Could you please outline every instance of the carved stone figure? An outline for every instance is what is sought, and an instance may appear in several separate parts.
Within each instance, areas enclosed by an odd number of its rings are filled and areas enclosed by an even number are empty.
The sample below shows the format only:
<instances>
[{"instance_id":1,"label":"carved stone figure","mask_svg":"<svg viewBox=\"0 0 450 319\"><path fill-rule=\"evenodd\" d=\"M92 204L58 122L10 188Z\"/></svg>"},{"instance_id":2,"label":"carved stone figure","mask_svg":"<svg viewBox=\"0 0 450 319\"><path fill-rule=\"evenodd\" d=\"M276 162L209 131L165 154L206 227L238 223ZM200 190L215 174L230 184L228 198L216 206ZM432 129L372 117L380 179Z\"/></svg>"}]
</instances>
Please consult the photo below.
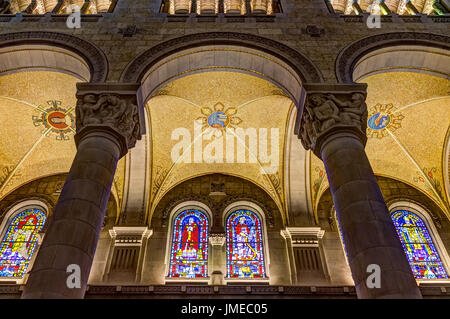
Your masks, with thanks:
<instances>
[{"instance_id":1,"label":"carved stone figure","mask_svg":"<svg viewBox=\"0 0 450 319\"><path fill-rule=\"evenodd\" d=\"M364 94L356 92L344 94L340 93L338 98L333 94L316 93L312 94L308 97L302 117L299 135L305 149L315 149L317 140L324 132L336 125L340 127L351 126L358 128L364 135L367 127L367 109Z\"/></svg>"},{"instance_id":2,"label":"carved stone figure","mask_svg":"<svg viewBox=\"0 0 450 319\"><path fill-rule=\"evenodd\" d=\"M78 132L85 127L91 125L106 125L113 128L123 135L126 139L129 147L134 146L136 141L140 136L140 131L138 109L131 99L112 94L103 94L97 95L89 93L81 97L78 101L76 111L76 123Z\"/></svg>"},{"instance_id":3,"label":"carved stone figure","mask_svg":"<svg viewBox=\"0 0 450 319\"><path fill-rule=\"evenodd\" d=\"M349 125L354 125L361 128L361 125L366 125L367 119L367 109L364 96L360 93L353 93L350 101L342 101L338 99L331 93L328 97L333 101L341 108L340 113L340 117L342 122Z\"/></svg>"},{"instance_id":4,"label":"carved stone figure","mask_svg":"<svg viewBox=\"0 0 450 319\"><path fill-rule=\"evenodd\" d=\"M322 132L324 131L336 123L340 121L339 113L339 109L336 105L332 100L327 100L323 94L314 94L309 98L309 102L306 106L307 110L311 114L313 119L316 118L320 121L313 121L313 127L316 132Z\"/></svg>"}]
</instances>

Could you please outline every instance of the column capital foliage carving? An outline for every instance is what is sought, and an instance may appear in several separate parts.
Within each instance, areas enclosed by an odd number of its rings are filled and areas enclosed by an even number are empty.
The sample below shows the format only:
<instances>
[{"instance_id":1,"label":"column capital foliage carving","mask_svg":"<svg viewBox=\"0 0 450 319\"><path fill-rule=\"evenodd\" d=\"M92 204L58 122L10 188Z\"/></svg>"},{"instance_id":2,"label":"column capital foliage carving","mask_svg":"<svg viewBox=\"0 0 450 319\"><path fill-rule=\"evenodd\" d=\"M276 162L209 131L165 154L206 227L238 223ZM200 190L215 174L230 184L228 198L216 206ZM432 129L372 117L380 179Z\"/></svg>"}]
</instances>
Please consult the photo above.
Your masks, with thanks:
<instances>
[{"instance_id":1,"label":"column capital foliage carving","mask_svg":"<svg viewBox=\"0 0 450 319\"><path fill-rule=\"evenodd\" d=\"M140 113L138 107L137 96L138 84L103 84L77 83L76 132L75 140L77 145L81 139L91 133L98 132L106 132L111 135L116 136L120 145L122 157L126 154L130 148L134 147L137 140L141 139Z\"/></svg>"},{"instance_id":2,"label":"column capital foliage carving","mask_svg":"<svg viewBox=\"0 0 450 319\"><path fill-rule=\"evenodd\" d=\"M300 123L299 137L305 149L310 149L321 159L321 146L326 139L334 134L346 132L357 136L365 146L367 139L366 134L368 110L365 101L367 84L354 84L305 84L303 88L305 95L303 106L298 110L301 112Z\"/></svg>"}]
</instances>

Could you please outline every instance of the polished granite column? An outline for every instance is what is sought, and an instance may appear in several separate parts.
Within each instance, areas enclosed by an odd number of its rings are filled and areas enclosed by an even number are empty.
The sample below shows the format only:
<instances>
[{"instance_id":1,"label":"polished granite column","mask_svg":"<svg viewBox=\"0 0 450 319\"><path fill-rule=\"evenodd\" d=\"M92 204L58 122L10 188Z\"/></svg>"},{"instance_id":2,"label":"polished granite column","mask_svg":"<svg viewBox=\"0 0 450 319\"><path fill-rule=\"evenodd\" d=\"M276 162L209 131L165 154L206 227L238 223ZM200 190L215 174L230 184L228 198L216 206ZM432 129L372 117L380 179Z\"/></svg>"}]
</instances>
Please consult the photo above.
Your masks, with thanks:
<instances>
[{"instance_id":1,"label":"polished granite column","mask_svg":"<svg viewBox=\"0 0 450 319\"><path fill-rule=\"evenodd\" d=\"M307 84L303 86L304 102L299 111L297 130L304 147L311 150L324 162L338 221L340 226L349 264L355 284L358 298L422 298L392 221L375 176L365 152L367 118L366 93L367 84L337 84L333 85L321 84ZM380 288L367 284L367 280L373 271L368 265L378 265L380 270Z\"/></svg>"},{"instance_id":2,"label":"polished granite column","mask_svg":"<svg viewBox=\"0 0 450 319\"><path fill-rule=\"evenodd\" d=\"M62 191L55 208L48 228L21 298L84 298L86 287L105 213L118 160L128 152L141 137L141 128L136 94L139 86L135 84L101 84L79 83L77 87L76 125L77 129L75 137L77 152ZM76 278L70 276L75 273L69 265L79 266L80 272L79 281L81 286L70 288L66 281L77 283Z\"/></svg>"}]
</instances>

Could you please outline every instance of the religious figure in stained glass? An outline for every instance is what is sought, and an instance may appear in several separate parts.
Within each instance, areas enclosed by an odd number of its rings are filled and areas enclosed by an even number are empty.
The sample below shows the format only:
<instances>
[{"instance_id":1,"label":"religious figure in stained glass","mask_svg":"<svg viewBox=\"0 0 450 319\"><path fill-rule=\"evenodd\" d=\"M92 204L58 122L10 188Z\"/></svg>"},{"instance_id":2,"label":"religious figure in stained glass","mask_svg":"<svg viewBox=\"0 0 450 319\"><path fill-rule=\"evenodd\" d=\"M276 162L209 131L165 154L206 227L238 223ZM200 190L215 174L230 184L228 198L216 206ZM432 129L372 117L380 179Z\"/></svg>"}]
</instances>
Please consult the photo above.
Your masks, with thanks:
<instances>
[{"instance_id":1,"label":"religious figure in stained glass","mask_svg":"<svg viewBox=\"0 0 450 319\"><path fill-rule=\"evenodd\" d=\"M178 278L203 278L208 276L207 268L208 240L208 221L205 214L197 210L186 210L181 213L175 218L174 223L173 237L171 249L169 272L169 277Z\"/></svg>"},{"instance_id":2,"label":"religious figure in stained glass","mask_svg":"<svg viewBox=\"0 0 450 319\"><path fill-rule=\"evenodd\" d=\"M9 225L1 243L0 250L0 277L22 277L25 273L38 241L38 233L40 232L44 225L46 217L43 211L35 208L27 209L15 216Z\"/></svg>"},{"instance_id":3,"label":"religious figure in stained glass","mask_svg":"<svg viewBox=\"0 0 450 319\"><path fill-rule=\"evenodd\" d=\"M227 222L227 278L266 278L265 271L264 255L262 231L261 219L254 213L248 210L237 210L228 217Z\"/></svg>"},{"instance_id":4,"label":"religious figure in stained glass","mask_svg":"<svg viewBox=\"0 0 450 319\"><path fill-rule=\"evenodd\" d=\"M414 275L418 279L437 279L448 278L442 262L427 228L422 219L415 214L405 210L400 210L395 212L391 215L398 234Z\"/></svg>"}]
</instances>

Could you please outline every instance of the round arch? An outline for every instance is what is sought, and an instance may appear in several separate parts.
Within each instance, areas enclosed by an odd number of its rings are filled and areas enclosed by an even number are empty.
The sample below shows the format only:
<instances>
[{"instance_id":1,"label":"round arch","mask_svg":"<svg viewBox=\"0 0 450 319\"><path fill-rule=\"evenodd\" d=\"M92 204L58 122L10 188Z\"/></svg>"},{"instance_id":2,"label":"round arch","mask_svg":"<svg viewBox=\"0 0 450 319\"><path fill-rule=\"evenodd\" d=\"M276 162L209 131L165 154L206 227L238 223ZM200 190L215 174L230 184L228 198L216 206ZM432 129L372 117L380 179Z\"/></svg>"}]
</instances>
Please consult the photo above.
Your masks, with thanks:
<instances>
[{"instance_id":1,"label":"round arch","mask_svg":"<svg viewBox=\"0 0 450 319\"><path fill-rule=\"evenodd\" d=\"M409 71L426 73L448 78L450 73L450 57L447 52L450 50L450 37L429 33L407 32L392 32L366 37L350 44L340 51L335 63L335 69L337 80L341 83L352 83L365 77L376 73L398 71Z\"/></svg>"},{"instance_id":2,"label":"round arch","mask_svg":"<svg viewBox=\"0 0 450 319\"><path fill-rule=\"evenodd\" d=\"M121 76L121 82L142 83L142 95L144 102L166 83L176 78L195 72L203 72L217 70L224 70L247 73L264 78L282 88L292 99L298 103L301 91L301 83L308 82L323 82L323 78L318 68L306 57L297 51L281 43L255 35L229 32L211 32L184 36L163 42L142 53L128 64Z\"/></svg>"},{"instance_id":3,"label":"round arch","mask_svg":"<svg viewBox=\"0 0 450 319\"><path fill-rule=\"evenodd\" d=\"M41 31L15 32L14 33L0 34L0 55L5 54L9 56L9 59L4 58L0 59L0 74L14 72L25 69L30 70L41 70L46 69L71 74L84 81L95 82L105 82L108 74L108 62L106 56L101 50L91 43L87 41L74 36L61 33ZM52 59L45 58L50 54L52 55ZM63 70L61 66L65 66Z\"/></svg>"}]
</instances>

